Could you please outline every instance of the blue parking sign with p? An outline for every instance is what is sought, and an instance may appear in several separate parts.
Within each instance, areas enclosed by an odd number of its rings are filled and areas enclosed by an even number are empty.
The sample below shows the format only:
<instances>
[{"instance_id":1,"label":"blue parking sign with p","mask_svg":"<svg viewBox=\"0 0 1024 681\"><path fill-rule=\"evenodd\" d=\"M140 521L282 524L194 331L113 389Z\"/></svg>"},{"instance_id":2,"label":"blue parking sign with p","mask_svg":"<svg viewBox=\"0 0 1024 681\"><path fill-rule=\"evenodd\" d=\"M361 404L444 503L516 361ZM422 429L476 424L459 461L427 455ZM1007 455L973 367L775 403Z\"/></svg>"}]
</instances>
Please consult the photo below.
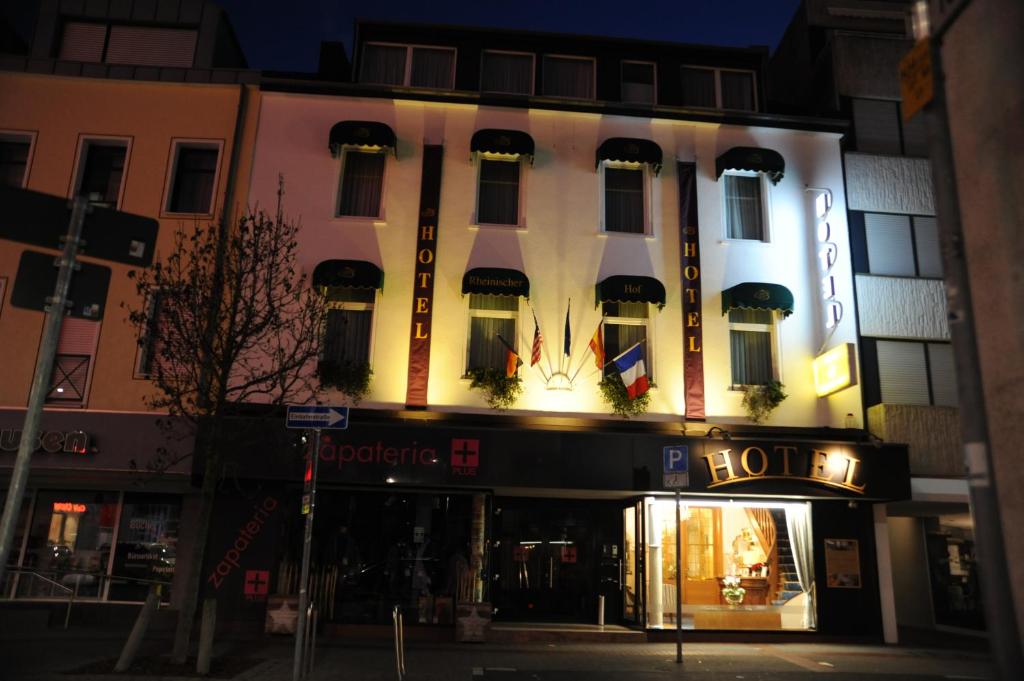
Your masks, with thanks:
<instances>
[{"instance_id":1,"label":"blue parking sign with p","mask_svg":"<svg viewBox=\"0 0 1024 681\"><path fill-rule=\"evenodd\" d=\"M663 487L668 488L681 488L689 486L688 471L688 447L685 445L663 446Z\"/></svg>"}]
</instances>

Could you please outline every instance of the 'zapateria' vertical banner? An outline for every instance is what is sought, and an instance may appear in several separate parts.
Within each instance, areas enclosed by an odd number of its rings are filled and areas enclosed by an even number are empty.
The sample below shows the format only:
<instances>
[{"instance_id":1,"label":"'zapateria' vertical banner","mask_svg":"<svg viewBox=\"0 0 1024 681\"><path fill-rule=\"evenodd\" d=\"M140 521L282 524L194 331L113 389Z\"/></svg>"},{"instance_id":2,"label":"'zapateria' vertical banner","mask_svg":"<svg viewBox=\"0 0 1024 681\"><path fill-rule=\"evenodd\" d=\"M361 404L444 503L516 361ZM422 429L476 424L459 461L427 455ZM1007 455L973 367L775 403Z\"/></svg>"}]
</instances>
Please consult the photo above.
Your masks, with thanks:
<instances>
[{"instance_id":1,"label":"'zapateria' vertical banner","mask_svg":"<svg viewBox=\"0 0 1024 681\"><path fill-rule=\"evenodd\" d=\"M699 224L698 218L695 163L677 162L680 202L680 231L684 357L685 411L687 419L699 420L705 418L704 373L702 347L702 320L700 274Z\"/></svg>"},{"instance_id":2,"label":"'zapateria' vertical banner","mask_svg":"<svg viewBox=\"0 0 1024 681\"><path fill-rule=\"evenodd\" d=\"M435 264L443 150L442 145L425 145L422 168L421 191L416 256L406 404L410 407L426 407L429 370Z\"/></svg>"}]
</instances>

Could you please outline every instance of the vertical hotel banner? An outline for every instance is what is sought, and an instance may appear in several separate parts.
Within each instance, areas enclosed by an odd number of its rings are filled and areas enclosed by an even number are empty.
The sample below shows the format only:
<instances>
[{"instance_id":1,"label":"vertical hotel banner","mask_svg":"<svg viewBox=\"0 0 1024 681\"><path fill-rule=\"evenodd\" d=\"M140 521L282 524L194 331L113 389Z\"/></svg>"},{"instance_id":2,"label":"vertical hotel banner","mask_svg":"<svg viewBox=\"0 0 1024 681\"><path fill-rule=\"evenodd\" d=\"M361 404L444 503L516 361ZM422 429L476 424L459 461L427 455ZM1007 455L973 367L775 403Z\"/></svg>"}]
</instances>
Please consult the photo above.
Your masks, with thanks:
<instances>
[{"instance_id":1,"label":"vertical hotel banner","mask_svg":"<svg viewBox=\"0 0 1024 681\"><path fill-rule=\"evenodd\" d=\"M704 372L702 346L702 320L700 274L700 257L696 181L696 164L689 162L677 162L679 185L680 207L679 214L680 232L684 358L685 414L687 419L701 420L705 418Z\"/></svg>"},{"instance_id":2,"label":"vertical hotel banner","mask_svg":"<svg viewBox=\"0 0 1024 681\"><path fill-rule=\"evenodd\" d=\"M429 371L435 265L443 149L442 145L424 145L420 203L415 266L406 405L410 407L426 407Z\"/></svg>"}]
</instances>

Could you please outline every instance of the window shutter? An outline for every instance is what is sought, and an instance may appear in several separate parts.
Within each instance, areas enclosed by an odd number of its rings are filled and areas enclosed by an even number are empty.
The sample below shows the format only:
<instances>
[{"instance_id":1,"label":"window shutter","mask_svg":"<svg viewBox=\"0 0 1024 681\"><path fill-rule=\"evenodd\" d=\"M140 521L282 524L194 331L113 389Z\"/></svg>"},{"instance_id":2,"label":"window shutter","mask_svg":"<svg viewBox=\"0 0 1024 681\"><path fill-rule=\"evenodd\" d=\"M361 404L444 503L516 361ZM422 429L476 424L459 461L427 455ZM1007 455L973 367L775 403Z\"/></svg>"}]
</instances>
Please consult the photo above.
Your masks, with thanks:
<instances>
[{"instance_id":1,"label":"window shutter","mask_svg":"<svg viewBox=\"0 0 1024 681\"><path fill-rule=\"evenodd\" d=\"M928 346L929 358L934 404L940 406L958 406L958 398L954 359L952 345L945 343L930 343Z\"/></svg>"},{"instance_id":2,"label":"window shutter","mask_svg":"<svg viewBox=\"0 0 1024 681\"><path fill-rule=\"evenodd\" d=\"M925 405L930 404L924 345L920 343L886 341L878 340L877 345L877 352L882 403L894 404Z\"/></svg>"},{"instance_id":3,"label":"window shutter","mask_svg":"<svg viewBox=\"0 0 1024 681\"><path fill-rule=\"evenodd\" d=\"M943 274L943 268L938 236L936 219L931 217L914 217L913 221L918 263L918 274L922 277L932 277L941 278Z\"/></svg>"},{"instance_id":4,"label":"window shutter","mask_svg":"<svg viewBox=\"0 0 1024 681\"><path fill-rule=\"evenodd\" d=\"M62 40L58 56L60 60L91 62L98 62L102 61L107 29L107 24L82 22L67 22L64 26Z\"/></svg>"},{"instance_id":5,"label":"window shutter","mask_svg":"<svg viewBox=\"0 0 1024 681\"><path fill-rule=\"evenodd\" d=\"M46 400L47 403L70 404L78 407L86 402L95 351L98 342L100 322L67 317L63 320Z\"/></svg>"},{"instance_id":6,"label":"window shutter","mask_svg":"<svg viewBox=\"0 0 1024 681\"><path fill-rule=\"evenodd\" d=\"M94 354L97 346L101 322L69 317L65 317L62 323L60 337L57 350L57 354L69 354L90 355Z\"/></svg>"},{"instance_id":7,"label":"window shutter","mask_svg":"<svg viewBox=\"0 0 1024 681\"><path fill-rule=\"evenodd\" d=\"M193 64L197 36L196 31L192 30L130 26L112 26L106 58L106 63L190 68Z\"/></svg>"},{"instance_id":8,"label":"window shutter","mask_svg":"<svg viewBox=\"0 0 1024 681\"><path fill-rule=\"evenodd\" d=\"M909 216L867 213L864 217L870 274L905 276L915 277L914 259Z\"/></svg>"},{"instance_id":9,"label":"window shutter","mask_svg":"<svg viewBox=\"0 0 1024 681\"><path fill-rule=\"evenodd\" d=\"M888 154L900 154L899 107L897 102L880 100L853 99L853 118L858 151Z\"/></svg>"}]
</instances>

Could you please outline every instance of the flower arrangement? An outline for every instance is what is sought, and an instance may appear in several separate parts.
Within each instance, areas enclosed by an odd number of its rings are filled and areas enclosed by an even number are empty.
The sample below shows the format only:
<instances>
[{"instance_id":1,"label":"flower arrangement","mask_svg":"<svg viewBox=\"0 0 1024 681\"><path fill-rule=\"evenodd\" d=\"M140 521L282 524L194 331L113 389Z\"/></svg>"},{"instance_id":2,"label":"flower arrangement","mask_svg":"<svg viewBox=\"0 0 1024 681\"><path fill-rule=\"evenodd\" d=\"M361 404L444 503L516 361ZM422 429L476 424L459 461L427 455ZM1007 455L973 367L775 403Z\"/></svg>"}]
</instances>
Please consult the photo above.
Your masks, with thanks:
<instances>
[{"instance_id":1,"label":"flower arrangement","mask_svg":"<svg viewBox=\"0 0 1024 681\"><path fill-rule=\"evenodd\" d=\"M778 381L772 380L763 385L754 385L746 386L742 400L742 404L752 422L756 424L762 424L780 403L787 398L787 394L783 391L784 385Z\"/></svg>"},{"instance_id":2,"label":"flower arrangement","mask_svg":"<svg viewBox=\"0 0 1024 681\"><path fill-rule=\"evenodd\" d=\"M740 586L741 579L739 576L732 575L722 578L724 586L721 590L723 596L729 605L737 605L742 603L745 593L745 589Z\"/></svg>"},{"instance_id":3,"label":"flower arrangement","mask_svg":"<svg viewBox=\"0 0 1024 681\"><path fill-rule=\"evenodd\" d=\"M749 574L752 576L762 576L765 568L765 563L762 562L758 562L753 564L748 567Z\"/></svg>"},{"instance_id":4,"label":"flower arrangement","mask_svg":"<svg viewBox=\"0 0 1024 681\"><path fill-rule=\"evenodd\" d=\"M492 408L498 410L505 410L512 407L523 391L522 381L516 373L510 377L506 375L505 371L491 368L479 368L470 370L468 374L471 379L470 388L481 390L488 405Z\"/></svg>"}]
</instances>

